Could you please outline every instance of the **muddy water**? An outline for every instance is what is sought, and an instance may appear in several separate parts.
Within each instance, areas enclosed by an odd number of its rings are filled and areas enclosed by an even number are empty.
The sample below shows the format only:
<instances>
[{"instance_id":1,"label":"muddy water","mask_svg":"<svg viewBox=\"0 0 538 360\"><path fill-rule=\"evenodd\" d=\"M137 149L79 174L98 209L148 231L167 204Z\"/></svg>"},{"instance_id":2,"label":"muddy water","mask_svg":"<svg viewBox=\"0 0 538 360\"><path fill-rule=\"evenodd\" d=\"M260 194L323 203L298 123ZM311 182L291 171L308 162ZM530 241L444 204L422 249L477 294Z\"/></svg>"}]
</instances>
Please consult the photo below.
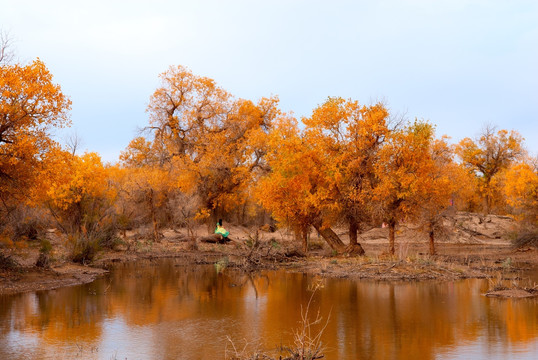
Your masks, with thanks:
<instances>
[{"instance_id":1,"label":"muddy water","mask_svg":"<svg viewBox=\"0 0 538 360\"><path fill-rule=\"evenodd\" d=\"M294 331L301 328L301 309L304 314L310 298L309 318L312 322L319 313L321 323L311 328L313 336L323 327L322 339L327 359L535 359L538 352L538 299L504 300L488 298L481 295L488 287L487 279L452 282L386 283L328 279L280 271L248 275L228 269L218 275L214 266L180 266L173 259L163 261L121 265L107 277L90 284L51 291L0 297L0 359L223 359L226 351L230 355L243 350L252 351L257 347L271 351L281 346L293 346ZM310 289L316 286L320 288L312 294Z\"/></svg>"}]
</instances>

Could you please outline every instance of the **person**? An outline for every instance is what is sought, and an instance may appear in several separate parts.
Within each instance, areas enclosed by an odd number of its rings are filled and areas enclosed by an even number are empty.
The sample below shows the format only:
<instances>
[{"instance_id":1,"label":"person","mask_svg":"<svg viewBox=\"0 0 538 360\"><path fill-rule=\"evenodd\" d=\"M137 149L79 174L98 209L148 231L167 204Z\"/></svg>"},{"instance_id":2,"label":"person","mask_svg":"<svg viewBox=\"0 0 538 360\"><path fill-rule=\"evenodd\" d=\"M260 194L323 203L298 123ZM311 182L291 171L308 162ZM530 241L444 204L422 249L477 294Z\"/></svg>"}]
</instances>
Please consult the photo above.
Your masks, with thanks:
<instances>
[{"instance_id":1,"label":"person","mask_svg":"<svg viewBox=\"0 0 538 360\"><path fill-rule=\"evenodd\" d=\"M219 219L216 226L215 233L215 234L219 234L222 235L225 241L228 241L228 237L229 233L222 225L222 219Z\"/></svg>"}]
</instances>

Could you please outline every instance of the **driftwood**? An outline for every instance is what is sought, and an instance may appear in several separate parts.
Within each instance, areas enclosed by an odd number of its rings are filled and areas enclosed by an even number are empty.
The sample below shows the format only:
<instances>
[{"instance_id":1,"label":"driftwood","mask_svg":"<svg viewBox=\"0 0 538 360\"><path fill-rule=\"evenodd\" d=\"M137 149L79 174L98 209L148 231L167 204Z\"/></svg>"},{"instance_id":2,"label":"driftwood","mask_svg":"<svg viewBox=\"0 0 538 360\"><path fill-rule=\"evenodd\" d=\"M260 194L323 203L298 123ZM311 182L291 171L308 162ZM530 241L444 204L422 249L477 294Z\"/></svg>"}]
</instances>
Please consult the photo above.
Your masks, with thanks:
<instances>
[{"instance_id":1,"label":"driftwood","mask_svg":"<svg viewBox=\"0 0 538 360\"><path fill-rule=\"evenodd\" d=\"M212 235L203 236L198 239L202 242L211 243L219 243L223 244L231 241L231 239L223 237L221 234L210 234Z\"/></svg>"},{"instance_id":2,"label":"driftwood","mask_svg":"<svg viewBox=\"0 0 538 360\"><path fill-rule=\"evenodd\" d=\"M302 257L300 258L306 257L306 254L301 250L297 249L293 249L291 250L286 252L285 255L287 257Z\"/></svg>"}]
</instances>

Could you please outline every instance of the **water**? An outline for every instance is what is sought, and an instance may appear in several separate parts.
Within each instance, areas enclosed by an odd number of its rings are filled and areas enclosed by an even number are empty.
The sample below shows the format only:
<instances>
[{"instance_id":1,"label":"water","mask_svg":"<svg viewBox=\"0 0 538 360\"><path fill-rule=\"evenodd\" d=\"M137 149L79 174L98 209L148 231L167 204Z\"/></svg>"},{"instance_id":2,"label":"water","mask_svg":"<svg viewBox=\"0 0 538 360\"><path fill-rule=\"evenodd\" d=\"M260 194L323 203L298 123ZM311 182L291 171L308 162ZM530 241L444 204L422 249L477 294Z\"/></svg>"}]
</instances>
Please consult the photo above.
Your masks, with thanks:
<instances>
[{"instance_id":1,"label":"water","mask_svg":"<svg viewBox=\"0 0 538 360\"><path fill-rule=\"evenodd\" d=\"M0 359L224 359L225 353L251 352L258 348L272 351L281 346L293 346L295 332L301 328L301 317L310 301L308 320L314 321L319 311L320 323L312 327L312 337L323 328L322 339L327 359L535 359L538 352L538 299L496 299L483 296L488 287L488 280L471 280L448 282L389 283L340 279L323 279L316 276L273 271L250 275L228 269L219 275L213 266L182 266L171 260L120 265L107 277L86 285L48 291L0 297ZM310 289L319 287L313 294Z\"/></svg>"}]
</instances>

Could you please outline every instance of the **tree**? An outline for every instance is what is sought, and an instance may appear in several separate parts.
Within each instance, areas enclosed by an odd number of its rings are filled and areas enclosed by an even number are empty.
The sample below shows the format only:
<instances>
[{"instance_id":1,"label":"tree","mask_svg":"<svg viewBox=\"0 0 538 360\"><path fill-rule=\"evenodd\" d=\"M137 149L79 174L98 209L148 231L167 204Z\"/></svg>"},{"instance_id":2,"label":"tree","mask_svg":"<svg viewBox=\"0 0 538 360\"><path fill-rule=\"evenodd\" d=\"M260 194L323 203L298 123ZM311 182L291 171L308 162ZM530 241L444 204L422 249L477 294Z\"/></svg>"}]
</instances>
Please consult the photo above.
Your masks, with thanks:
<instances>
[{"instance_id":1,"label":"tree","mask_svg":"<svg viewBox=\"0 0 538 360\"><path fill-rule=\"evenodd\" d=\"M60 86L53 83L51 74L47 69L43 62L38 59L26 66L18 65L0 64L0 201L2 205L2 210L8 212L19 202L24 199L28 199L30 189L37 180L37 175L42 169L44 164L42 160L46 157L48 152L57 147L56 143L50 138L50 129L66 126L69 122L68 113L72 102L62 93Z\"/></svg>"},{"instance_id":2,"label":"tree","mask_svg":"<svg viewBox=\"0 0 538 360\"><path fill-rule=\"evenodd\" d=\"M454 197L454 205L456 210L471 212L479 212L482 208L482 200L479 191L480 184L478 178L472 173L462 163L457 163L455 171L452 175L452 179L454 183L458 184L458 189Z\"/></svg>"},{"instance_id":3,"label":"tree","mask_svg":"<svg viewBox=\"0 0 538 360\"><path fill-rule=\"evenodd\" d=\"M55 162L55 166L50 168L45 176L51 180L43 199L60 227L67 237L73 247L71 256L73 261L83 263L92 260L98 250L102 247L107 247L111 248L115 246L117 229L115 213L113 205L118 193L110 180L109 168L104 166L99 155L95 153L86 153L80 156L72 154L66 151L59 151L51 162Z\"/></svg>"},{"instance_id":4,"label":"tree","mask_svg":"<svg viewBox=\"0 0 538 360\"><path fill-rule=\"evenodd\" d=\"M64 151L57 154L54 167L49 169L50 174L46 177L52 180L48 187L45 200L65 231L69 234L79 234L89 231L91 227L98 226L101 220L107 216L106 210L109 209L117 192L110 186L108 169L103 164L99 155L95 153L86 153L80 156Z\"/></svg>"},{"instance_id":5,"label":"tree","mask_svg":"<svg viewBox=\"0 0 538 360\"><path fill-rule=\"evenodd\" d=\"M456 146L456 151L465 167L478 177L480 186L479 190L484 200L484 208L486 213L489 214L491 210L493 201L498 193L495 189L493 181L496 175L510 166L512 162L520 157L523 152L521 145L523 140L521 136L515 131L500 130L495 133L495 128L491 126L486 126L478 139L474 141L469 138L465 138Z\"/></svg>"},{"instance_id":6,"label":"tree","mask_svg":"<svg viewBox=\"0 0 538 360\"><path fill-rule=\"evenodd\" d=\"M197 76L182 66L171 67L161 75L161 86L151 95L148 111L150 115L150 125L149 129L153 131L154 140L162 144L162 161L171 161L174 156L182 157L187 156L195 160L198 154L196 150L203 148L202 139L208 144L210 139L222 133L227 116L231 109L231 95L217 86L214 80Z\"/></svg>"},{"instance_id":7,"label":"tree","mask_svg":"<svg viewBox=\"0 0 538 360\"><path fill-rule=\"evenodd\" d=\"M377 182L374 172L374 166L378 159L378 152L389 131L387 121L389 113L381 103L371 106L360 106L357 101L347 100L340 98L329 98L326 102L314 110L311 117L303 120L306 126L305 134L315 151L319 152L324 160L325 175L329 184L330 196L336 207L339 215L334 218L343 218L348 223L350 242L348 252L363 255L364 251L356 238L362 222L366 224L371 217L372 191Z\"/></svg>"},{"instance_id":8,"label":"tree","mask_svg":"<svg viewBox=\"0 0 538 360\"><path fill-rule=\"evenodd\" d=\"M307 237L310 226L314 226L334 251L345 252L345 246L334 232L329 227L330 222L324 221L329 212L328 185L323 166L322 154L313 148L309 140L301 135L295 119L291 118L285 118L277 121L269 139L269 151L266 157L271 171L260 180L256 189L257 198L264 207L271 211L276 220L289 226L295 231L297 238L301 239L304 252L308 250Z\"/></svg>"},{"instance_id":9,"label":"tree","mask_svg":"<svg viewBox=\"0 0 538 360\"><path fill-rule=\"evenodd\" d=\"M267 156L267 160L271 169L270 173L259 182L255 192L262 206L271 211L274 218L282 224L286 224L294 230L296 237L302 241L303 251L308 252L307 238L309 229L314 219L318 214L318 206L312 206L310 199L312 182L308 178L315 165L310 160L307 147L299 135L296 119L291 118L279 122L271 134L270 141L271 149Z\"/></svg>"},{"instance_id":10,"label":"tree","mask_svg":"<svg viewBox=\"0 0 538 360\"><path fill-rule=\"evenodd\" d=\"M432 189L432 175L435 163L432 157L431 149L434 138L434 127L427 122L416 121L400 130L394 132L389 135L379 154L379 161L375 166L375 172L379 183L374 190L374 199L381 217L388 224L389 232L389 253L395 254L395 227L401 219L414 220L418 219L421 212L422 203L426 196ZM432 196L432 200L437 198Z\"/></svg>"},{"instance_id":11,"label":"tree","mask_svg":"<svg viewBox=\"0 0 538 360\"><path fill-rule=\"evenodd\" d=\"M428 154L423 160L430 165L422 164L426 168L423 176L427 176L427 181L421 182L422 188L418 189L416 195L418 200L416 206L419 207L419 219L426 228L428 234L430 255L436 254L435 245L435 234L443 228L442 221L443 216L448 208L452 206L456 194L461 187L457 180L461 175L461 170L453 160L453 152L450 146L446 143L446 138L438 139L432 138L427 149Z\"/></svg>"},{"instance_id":12,"label":"tree","mask_svg":"<svg viewBox=\"0 0 538 360\"><path fill-rule=\"evenodd\" d=\"M154 241L158 241L161 236L159 231L162 219L166 217L168 210L166 206L171 195L176 187L173 186L174 180L168 171L158 166L144 166L140 167L116 167L112 168L114 185L118 192L119 201L115 202L119 214L119 218L124 222L129 222L130 215L134 213L140 215L143 223L150 223L152 226L152 236Z\"/></svg>"},{"instance_id":13,"label":"tree","mask_svg":"<svg viewBox=\"0 0 538 360\"><path fill-rule=\"evenodd\" d=\"M200 209L202 213L209 215L208 228L211 231L219 215L243 203L246 192L257 173L263 167L264 143L274 118L279 115L278 98L263 98L256 104L247 100L233 99L231 95L217 86L212 79L196 76L182 66L172 67L161 75L162 85L156 90L151 98L148 110L150 114L150 129L153 133L152 148L158 149L160 164L170 164L177 177L177 184L182 191L197 195L201 200Z\"/></svg>"}]
</instances>

